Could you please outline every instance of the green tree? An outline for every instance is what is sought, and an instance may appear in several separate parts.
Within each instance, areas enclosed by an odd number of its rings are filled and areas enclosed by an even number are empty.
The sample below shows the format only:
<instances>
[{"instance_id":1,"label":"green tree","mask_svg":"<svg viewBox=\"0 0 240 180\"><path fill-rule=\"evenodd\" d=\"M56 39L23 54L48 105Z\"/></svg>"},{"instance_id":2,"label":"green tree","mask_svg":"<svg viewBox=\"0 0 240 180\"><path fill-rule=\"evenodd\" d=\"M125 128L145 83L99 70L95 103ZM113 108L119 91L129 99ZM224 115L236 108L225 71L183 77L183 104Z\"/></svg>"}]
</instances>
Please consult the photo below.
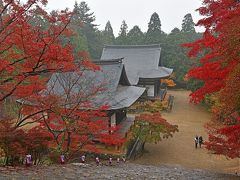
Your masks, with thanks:
<instances>
[{"instance_id":1,"label":"green tree","mask_svg":"<svg viewBox=\"0 0 240 180\"><path fill-rule=\"evenodd\" d=\"M181 46L181 44L188 42L190 38L193 39L197 39L201 37L201 33L193 33L192 32L191 37L186 33L184 33L177 28L175 28L170 32L172 33L168 34L166 40L162 42L161 48L162 46L161 56L161 60L164 66L175 69L174 70L175 76L175 80L177 84L177 87L181 87L186 88L188 83L190 83L191 84L187 87L191 87L196 83L191 81L188 82L184 81L184 78L189 69L192 65L192 61L187 57L186 53L186 49Z\"/></svg>"},{"instance_id":2,"label":"green tree","mask_svg":"<svg viewBox=\"0 0 240 180\"><path fill-rule=\"evenodd\" d=\"M79 5L76 1L73 10L74 14L72 18L72 26L71 26L74 30L74 31L78 33L79 37L84 37L80 39L83 43L86 39L87 41L87 42L85 46L81 47L82 48L87 49L90 54L92 58L96 59L100 57L103 46L103 44L101 40L101 33L98 31L96 23L95 25L94 23L96 19L93 12L90 12L90 9L87 3L83 1L79 3Z\"/></svg>"},{"instance_id":3,"label":"green tree","mask_svg":"<svg viewBox=\"0 0 240 180\"><path fill-rule=\"evenodd\" d=\"M147 30L145 42L148 43L159 43L161 40L161 33L162 35L161 26L161 22L159 16L155 11L151 16L150 21L148 24L148 30Z\"/></svg>"},{"instance_id":4,"label":"green tree","mask_svg":"<svg viewBox=\"0 0 240 180\"><path fill-rule=\"evenodd\" d=\"M118 37L116 39L116 43L121 45L122 44L128 44L127 39L128 27L125 21L126 20L123 20L121 25Z\"/></svg>"},{"instance_id":5,"label":"green tree","mask_svg":"<svg viewBox=\"0 0 240 180\"><path fill-rule=\"evenodd\" d=\"M157 143L163 139L164 138L172 137L173 135L173 133L178 132L178 127L177 125L173 125L168 122L163 118L162 118L160 113L151 113L153 114L148 113L144 113L137 116L136 115L136 120L134 125L133 128L133 135L134 139L138 139L142 141L143 143L143 149L146 142L151 143Z\"/></svg>"},{"instance_id":6,"label":"green tree","mask_svg":"<svg viewBox=\"0 0 240 180\"><path fill-rule=\"evenodd\" d=\"M102 38L103 44L114 44L115 38L113 31L113 29L109 20L106 24L104 31L102 33Z\"/></svg>"},{"instance_id":7,"label":"green tree","mask_svg":"<svg viewBox=\"0 0 240 180\"><path fill-rule=\"evenodd\" d=\"M179 28L174 28L171 32L171 34L176 34L181 32Z\"/></svg>"},{"instance_id":8,"label":"green tree","mask_svg":"<svg viewBox=\"0 0 240 180\"><path fill-rule=\"evenodd\" d=\"M96 18L93 12L89 12L90 10L90 9L88 5L85 1L81 1L79 5L77 2L75 2L73 12L74 13L72 19L73 21L83 23L83 25L85 25L89 26L93 28L94 28L98 25L94 24L94 23L96 19Z\"/></svg>"},{"instance_id":9,"label":"green tree","mask_svg":"<svg viewBox=\"0 0 240 180\"><path fill-rule=\"evenodd\" d=\"M182 23L182 29L181 31L185 33L196 33L195 29L194 25L195 27L195 23L193 22L192 15L189 13L185 15L183 20Z\"/></svg>"},{"instance_id":10,"label":"green tree","mask_svg":"<svg viewBox=\"0 0 240 180\"><path fill-rule=\"evenodd\" d=\"M64 40L64 42L70 42L70 43L74 49L74 55L77 57L75 58L77 62L78 60L79 62L78 55L77 53L81 51L88 51L88 44L86 36L84 35L80 32L78 33L74 36Z\"/></svg>"},{"instance_id":11,"label":"green tree","mask_svg":"<svg viewBox=\"0 0 240 180\"><path fill-rule=\"evenodd\" d=\"M143 44L144 38L144 34L139 27L140 26L135 25L129 32L127 35L128 40L128 44L134 45Z\"/></svg>"}]
</instances>

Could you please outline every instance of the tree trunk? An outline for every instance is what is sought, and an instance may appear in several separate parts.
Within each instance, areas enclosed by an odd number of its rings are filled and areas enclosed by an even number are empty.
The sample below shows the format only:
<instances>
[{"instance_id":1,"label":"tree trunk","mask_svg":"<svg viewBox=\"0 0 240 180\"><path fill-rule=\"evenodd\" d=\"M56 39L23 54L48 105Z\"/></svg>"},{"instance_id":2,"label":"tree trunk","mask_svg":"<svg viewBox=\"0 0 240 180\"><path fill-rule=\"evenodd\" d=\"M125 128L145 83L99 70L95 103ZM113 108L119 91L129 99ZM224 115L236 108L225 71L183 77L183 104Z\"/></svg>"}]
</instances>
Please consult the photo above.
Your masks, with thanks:
<instances>
[{"instance_id":1,"label":"tree trunk","mask_svg":"<svg viewBox=\"0 0 240 180\"><path fill-rule=\"evenodd\" d=\"M144 141L142 146L142 150L146 149L145 148L145 141Z\"/></svg>"}]
</instances>

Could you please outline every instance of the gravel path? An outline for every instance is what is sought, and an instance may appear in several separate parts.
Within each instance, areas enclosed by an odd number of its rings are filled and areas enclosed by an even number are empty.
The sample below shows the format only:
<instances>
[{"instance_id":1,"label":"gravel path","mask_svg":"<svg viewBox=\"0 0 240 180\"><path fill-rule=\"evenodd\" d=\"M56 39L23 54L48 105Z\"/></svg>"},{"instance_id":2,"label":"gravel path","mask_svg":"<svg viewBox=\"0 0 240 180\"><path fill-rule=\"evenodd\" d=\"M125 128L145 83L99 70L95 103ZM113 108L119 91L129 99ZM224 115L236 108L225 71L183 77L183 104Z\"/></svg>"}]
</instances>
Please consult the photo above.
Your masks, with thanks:
<instances>
[{"instance_id":1,"label":"gravel path","mask_svg":"<svg viewBox=\"0 0 240 180\"><path fill-rule=\"evenodd\" d=\"M176 90L174 91L170 91L167 93L174 95L174 104L172 112L168 113L163 113L163 117L167 119L170 123L175 124L179 126L179 131L173 135L173 138L165 139L157 144L149 144L145 145L147 153L145 153L142 157L133 162L148 165L165 165L180 166L192 169L202 169L220 172L231 173L238 172L240 175L240 158L231 160L223 156L211 154L210 152L203 148L195 149L194 144L194 139L195 135L202 135L205 141L208 137L203 125L210 120L211 116L203 106L196 105L189 103L189 91L181 90Z\"/></svg>"},{"instance_id":2,"label":"gravel path","mask_svg":"<svg viewBox=\"0 0 240 180\"><path fill-rule=\"evenodd\" d=\"M73 179L83 179L92 180L96 179L103 180L142 180L146 179L159 180L239 180L239 177L233 175L225 174L219 174L211 172L200 170L193 170L176 167L158 166L147 166L128 163L119 164L119 165L108 166L104 165L100 166L93 164L82 165L81 163L74 163L76 164L57 165L46 167L31 167L26 169L24 168L13 169L11 168L0 168L0 179L8 180L22 180L39 179L44 180Z\"/></svg>"}]
</instances>

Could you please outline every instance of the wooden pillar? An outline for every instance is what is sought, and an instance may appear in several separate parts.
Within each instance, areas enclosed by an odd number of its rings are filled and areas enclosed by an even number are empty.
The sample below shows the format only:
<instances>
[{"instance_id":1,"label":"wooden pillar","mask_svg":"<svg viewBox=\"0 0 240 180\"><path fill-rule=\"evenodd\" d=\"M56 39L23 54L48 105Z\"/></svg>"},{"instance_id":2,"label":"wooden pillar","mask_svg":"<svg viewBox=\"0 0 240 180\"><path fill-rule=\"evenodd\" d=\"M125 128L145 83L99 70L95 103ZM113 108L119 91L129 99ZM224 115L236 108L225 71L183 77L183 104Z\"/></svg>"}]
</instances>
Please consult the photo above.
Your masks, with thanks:
<instances>
[{"instance_id":1,"label":"wooden pillar","mask_svg":"<svg viewBox=\"0 0 240 180\"><path fill-rule=\"evenodd\" d=\"M157 97L159 95L160 81L159 79L158 79L154 81L154 97Z\"/></svg>"},{"instance_id":2,"label":"wooden pillar","mask_svg":"<svg viewBox=\"0 0 240 180\"><path fill-rule=\"evenodd\" d=\"M157 82L157 96L159 96L160 86L160 79L158 79Z\"/></svg>"}]
</instances>

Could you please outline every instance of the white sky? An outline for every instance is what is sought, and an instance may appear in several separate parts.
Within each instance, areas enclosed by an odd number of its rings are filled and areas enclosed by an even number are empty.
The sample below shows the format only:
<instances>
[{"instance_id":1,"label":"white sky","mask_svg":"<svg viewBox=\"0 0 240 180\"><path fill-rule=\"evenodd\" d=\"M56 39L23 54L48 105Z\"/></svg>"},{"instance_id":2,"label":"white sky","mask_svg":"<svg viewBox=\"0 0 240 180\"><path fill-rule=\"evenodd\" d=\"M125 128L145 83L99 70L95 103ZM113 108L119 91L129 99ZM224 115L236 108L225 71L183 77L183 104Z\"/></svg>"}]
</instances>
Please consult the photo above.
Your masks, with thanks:
<instances>
[{"instance_id":1,"label":"white sky","mask_svg":"<svg viewBox=\"0 0 240 180\"><path fill-rule=\"evenodd\" d=\"M171 30L175 27L181 28L181 24L184 16L188 13L192 14L195 23L201 18L195 10L201 6L203 0L84 0L89 6L91 10L95 14L96 18L96 24L100 24L99 29L103 30L105 26L107 21L110 20L112 26L116 36L118 34L122 20L125 20L128 26L128 31L135 25L139 25L139 26L143 32L146 32L148 24L150 17L154 12L158 12L161 22L162 26L162 30L167 33L171 32ZM64 9L67 7L72 9L74 4L76 0L49 0L48 8L49 10L56 9ZM203 31L203 28L198 28L197 26L196 31ZM77 0L77 2L81 2L81 0Z\"/></svg>"}]
</instances>

